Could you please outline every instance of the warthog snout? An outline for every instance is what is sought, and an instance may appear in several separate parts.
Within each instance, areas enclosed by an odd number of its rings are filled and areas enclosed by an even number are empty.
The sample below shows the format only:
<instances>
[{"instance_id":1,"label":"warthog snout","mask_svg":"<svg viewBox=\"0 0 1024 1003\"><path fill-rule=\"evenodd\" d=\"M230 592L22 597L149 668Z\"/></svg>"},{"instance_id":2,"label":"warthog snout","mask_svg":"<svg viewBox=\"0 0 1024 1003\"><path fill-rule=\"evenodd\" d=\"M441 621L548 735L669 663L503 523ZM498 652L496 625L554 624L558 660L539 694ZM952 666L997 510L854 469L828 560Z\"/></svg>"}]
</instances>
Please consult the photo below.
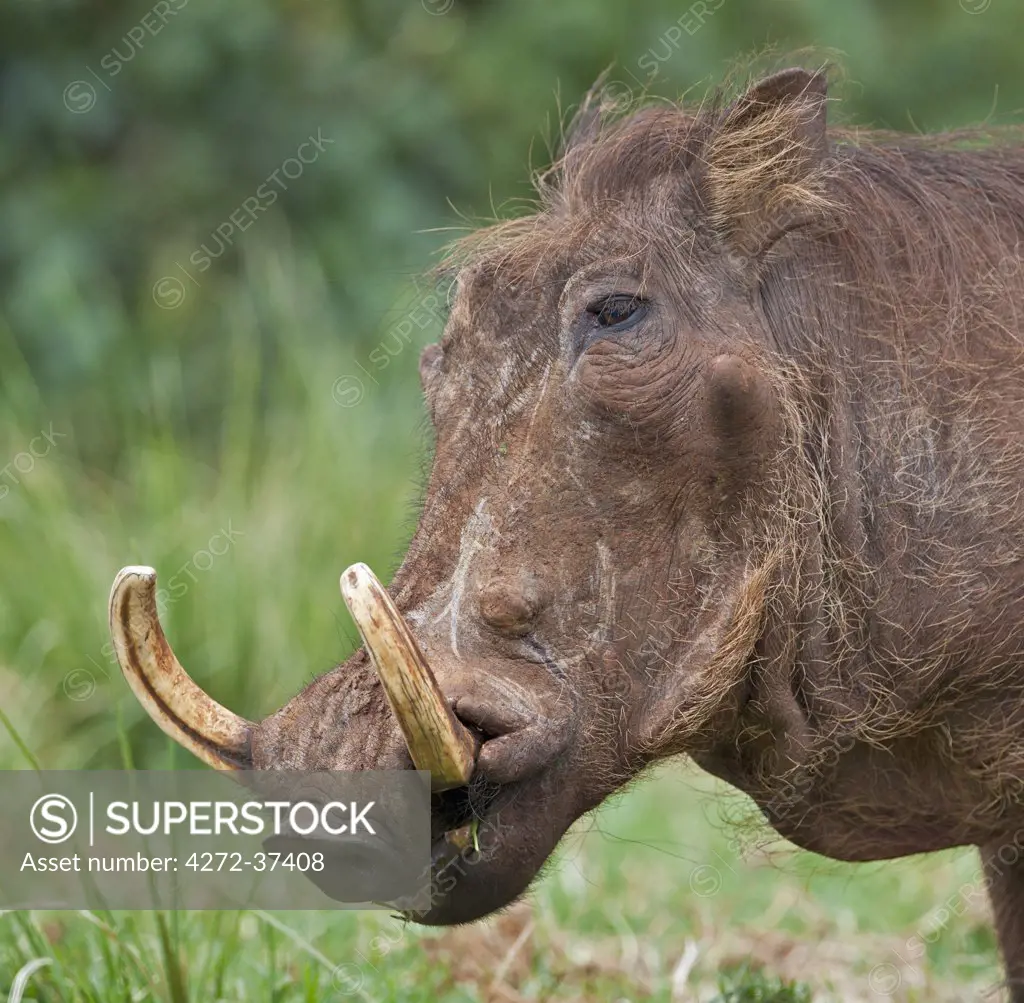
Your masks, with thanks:
<instances>
[{"instance_id":1,"label":"warthog snout","mask_svg":"<svg viewBox=\"0 0 1024 1003\"><path fill-rule=\"evenodd\" d=\"M130 687L155 722L169 735L214 768L225 770L329 770L417 768L431 773L433 864L441 871L457 860L475 861L498 849L505 837L497 820L498 811L515 807L520 784L549 769L569 741L567 705L550 686L530 682L532 672L551 683L550 661L540 645L527 645L528 659L514 663L514 674L487 671L475 660L454 659L442 646L434 653L443 688L410 626L369 568L358 563L342 574L341 591L365 646L333 674L316 682L282 710L257 725L234 714L208 696L183 670L165 637L156 609L156 573L148 567L126 567L116 578L110 598L110 624L118 659ZM268 851L324 854L324 868L306 874L329 897L348 902L368 901L371 888L381 900L381 875L396 872L395 899L407 888L401 877L402 839L342 839L286 833L266 840ZM533 601L519 589L489 589L490 626L514 638L529 619ZM488 899L514 893L492 885ZM545 713L538 706L538 695L549 697ZM427 631L428 652L437 639Z\"/></svg>"}]
</instances>

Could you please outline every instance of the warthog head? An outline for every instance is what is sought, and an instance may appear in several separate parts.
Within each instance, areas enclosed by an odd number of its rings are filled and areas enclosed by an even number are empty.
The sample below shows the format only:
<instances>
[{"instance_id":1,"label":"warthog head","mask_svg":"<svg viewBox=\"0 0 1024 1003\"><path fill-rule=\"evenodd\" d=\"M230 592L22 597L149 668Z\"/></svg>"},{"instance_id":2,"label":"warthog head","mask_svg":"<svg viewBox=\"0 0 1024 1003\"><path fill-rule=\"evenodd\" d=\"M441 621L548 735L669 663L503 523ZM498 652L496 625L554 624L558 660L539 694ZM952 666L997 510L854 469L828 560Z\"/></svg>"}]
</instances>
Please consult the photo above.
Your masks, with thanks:
<instances>
[{"instance_id":1,"label":"warthog head","mask_svg":"<svg viewBox=\"0 0 1024 1003\"><path fill-rule=\"evenodd\" d=\"M260 769L345 770L420 766L434 773L435 856L444 860L452 833L477 818L478 849L436 895L424 922L469 921L507 904L526 889L571 823L655 760L683 751L708 759L736 746L740 706L751 699L749 669L763 643L766 607L778 597L794 523L792 456L800 450L781 380L768 360L771 343L758 291L765 262L786 254L787 238L817 213L815 175L825 150L823 78L793 69L762 81L733 103L710 104L695 116L667 106L609 119L596 98L584 106L557 167L541 178L539 211L477 234L455 251L450 315L442 342L424 349L419 368L437 445L419 526L387 594L361 565L347 571L341 584L366 646L258 725L242 721L212 701L184 675L156 627L141 636L126 608L146 601L147 576L129 568L115 589L115 633L133 687L165 730L213 765Z\"/></svg>"}]
</instances>

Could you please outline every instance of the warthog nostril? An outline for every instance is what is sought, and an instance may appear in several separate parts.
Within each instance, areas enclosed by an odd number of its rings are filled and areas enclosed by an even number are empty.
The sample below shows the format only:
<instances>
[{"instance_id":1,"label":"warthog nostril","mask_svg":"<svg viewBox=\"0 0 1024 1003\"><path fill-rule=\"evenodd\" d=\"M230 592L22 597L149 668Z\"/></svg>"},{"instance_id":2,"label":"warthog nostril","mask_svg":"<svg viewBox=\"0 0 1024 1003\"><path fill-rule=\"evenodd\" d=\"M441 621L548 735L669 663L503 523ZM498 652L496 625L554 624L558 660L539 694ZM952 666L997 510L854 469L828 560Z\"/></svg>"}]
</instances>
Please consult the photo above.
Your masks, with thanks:
<instances>
[{"instance_id":1,"label":"warthog nostril","mask_svg":"<svg viewBox=\"0 0 1024 1003\"><path fill-rule=\"evenodd\" d=\"M479 590L479 613L485 623L495 629L511 633L526 633L539 608L539 601L536 588L528 582L521 580L492 580Z\"/></svg>"}]
</instances>

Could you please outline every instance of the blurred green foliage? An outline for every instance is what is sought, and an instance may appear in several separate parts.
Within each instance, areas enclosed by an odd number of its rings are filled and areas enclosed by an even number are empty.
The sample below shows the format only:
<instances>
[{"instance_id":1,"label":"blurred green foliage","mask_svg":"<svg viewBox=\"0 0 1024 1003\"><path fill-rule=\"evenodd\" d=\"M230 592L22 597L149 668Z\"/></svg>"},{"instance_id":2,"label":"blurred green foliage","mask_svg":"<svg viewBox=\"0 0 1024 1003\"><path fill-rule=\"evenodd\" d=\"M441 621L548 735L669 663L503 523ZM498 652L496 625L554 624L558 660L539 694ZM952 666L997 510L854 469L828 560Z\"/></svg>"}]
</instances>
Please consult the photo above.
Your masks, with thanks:
<instances>
[{"instance_id":1,"label":"blurred green foliage","mask_svg":"<svg viewBox=\"0 0 1024 1003\"><path fill-rule=\"evenodd\" d=\"M0 230L4 313L43 388L84 409L95 405L98 385L112 368L133 376L172 355L187 359L184 408L201 416L216 404L226 362L223 298L258 245L310 257L324 283L338 334L322 348L327 359L340 341L371 344L405 274L422 269L438 239L418 231L454 222L446 200L474 215L526 194L527 163L548 158L544 137L556 136L560 107L569 109L596 76L614 62L613 76L631 84L656 67L650 90L665 96L715 81L738 59L767 47L838 49L850 81L842 116L902 128L939 128L1012 112L1024 102L1016 43L1024 28L1024 8L1003 0L850 0L717 0L701 4L575 0L561 3L461 0L383 0L345 3L230 0L211 5L179 0L142 4L7 0L0 14L2 112ZM220 247L213 234L308 137L319 132L332 142L246 230L233 229L230 248L201 275L187 261L203 245ZM165 275L185 282L185 302L166 314L151 301L152 286ZM80 436L91 448L109 447L109 429L84 426ZM250 350L270 353L271 332L252 330ZM119 330L114 317L123 308L131 330ZM148 396L142 380L124 389Z\"/></svg>"},{"instance_id":2,"label":"blurred green foliage","mask_svg":"<svg viewBox=\"0 0 1024 1003\"><path fill-rule=\"evenodd\" d=\"M528 167L545 163L560 119L603 69L631 87L639 80L663 97L716 83L738 61L772 46L778 54L809 46L838 57L848 78L838 116L862 123L929 129L1012 116L1024 103L1017 43L1024 34L1024 6L1004 0L723 0L623 3L606 0L381 0L357 2L238 0L139 3L6 0L0 10L0 289L4 316L50 409L76 424L77 445L96 463L117 457L115 428L106 419L109 380L117 373L123 409L153 410L151 378L169 368L180 373L182 394L169 408L178 427L212 429L231 357L224 313L236 284L253 281L246 262L263 250L298 259L321 289L332 332L317 348L326 371L340 367L345 346L365 351L376 342L409 274L422 271L444 235L425 230L462 224L448 203L476 218L528 194ZM279 197L244 228L230 227L229 246L201 273L188 260L202 247L220 248L215 234L307 137L319 133L331 141L316 161L275 189ZM278 331L251 322L246 349L273 361ZM153 285L167 276L184 284L182 306L167 311L153 302Z\"/></svg>"}]
</instances>

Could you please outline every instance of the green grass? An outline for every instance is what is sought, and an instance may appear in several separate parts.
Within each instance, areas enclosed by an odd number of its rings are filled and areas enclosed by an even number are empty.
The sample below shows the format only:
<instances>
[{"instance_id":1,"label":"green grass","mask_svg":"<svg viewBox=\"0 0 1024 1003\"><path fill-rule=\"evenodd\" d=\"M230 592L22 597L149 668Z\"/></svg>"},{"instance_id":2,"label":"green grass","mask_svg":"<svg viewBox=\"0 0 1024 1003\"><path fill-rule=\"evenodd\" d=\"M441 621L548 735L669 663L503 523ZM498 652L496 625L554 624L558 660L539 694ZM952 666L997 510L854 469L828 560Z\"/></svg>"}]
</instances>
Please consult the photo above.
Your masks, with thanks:
<instances>
[{"instance_id":1,"label":"green grass","mask_svg":"<svg viewBox=\"0 0 1024 1003\"><path fill-rule=\"evenodd\" d=\"M714 1000L718 1003L802 1003L813 1000L875 1000L895 971L902 982L892 999L959 1000L998 981L994 944L980 912L966 912L937 937L924 963L906 967L908 940L923 928L929 913L974 878L975 859L965 852L891 864L845 867L793 851L772 855L752 839L740 853L718 808L732 796L696 772L670 767L578 827L527 902L479 926L436 932L404 924L384 913L9 914L0 918L0 968L9 977L35 959L53 959L31 977L31 999L73 1001L153 998L171 1000L367 1000L592 999ZM720 880L710 884L700 875L715 866ZM693 957L685 978L679 974L687 955Z\"/></svg>"},{"instance_id":2,"label":"green grass","mask_svg":"<svg viewBox=\"0 0 1024 1003\"><path fill-rule=\"evenodd\" d=\"M216 289L222 331L201 362L173 336L189 317L110 302L102 286L77 291L68 311L101 318L118 346L137 338L146 351L110 353L77 385L47 393L0 317L0 468L51 425L61 437L0 499L0 705L25 747L0 727L0 767L24 769L32 756L45 768L97 768L121 765L193 767L191 758L168 743L131 698L109 654L105 607L110 582L122 564L152 563L164 583L188 582L167 608L165 626L183 663L212 694L250 718L266 714L350 651L354 636L337 590L337 575L350 562L363 559L385 574L395 565L414 522L425 441L415 373L420 337L367 385L362 403L345 409L331 395L338 376L360 373L374 343L337 337L333 310L316 267L295 255L254 251L245 275ZM0 916L0 997L23 1001L411 1000L716 1000L720 1003L964 999L998 981L998 965L972 852L949 853L896 863L847 866L792 850L746 823L748 804L681 763L668 766L577 826L527 902L483 924L447 932L405 926L383 913L11 913ZM401 317L410 294L393 287L374 290L388 316L376 338ZM230 533L231 544L210 561L201 556L217 533ZM939 928L933 920L944 904L953 918ZM928 944L922 957L909 948L916 936Z\"/></svg>"},{"instance_id":3,"label":"green grass","mask_svg":"<svg viewBox=\"0 0 1024 1003\"><path fill-rule=\"evenodd\" d=\"M797 984L793 981L766 976L758 970L751 971L746 965L733 972L723 974L719 982L720 994L712 1003L811 1003L812 996L809 986Z\"/></svg>"}]
</instances>

